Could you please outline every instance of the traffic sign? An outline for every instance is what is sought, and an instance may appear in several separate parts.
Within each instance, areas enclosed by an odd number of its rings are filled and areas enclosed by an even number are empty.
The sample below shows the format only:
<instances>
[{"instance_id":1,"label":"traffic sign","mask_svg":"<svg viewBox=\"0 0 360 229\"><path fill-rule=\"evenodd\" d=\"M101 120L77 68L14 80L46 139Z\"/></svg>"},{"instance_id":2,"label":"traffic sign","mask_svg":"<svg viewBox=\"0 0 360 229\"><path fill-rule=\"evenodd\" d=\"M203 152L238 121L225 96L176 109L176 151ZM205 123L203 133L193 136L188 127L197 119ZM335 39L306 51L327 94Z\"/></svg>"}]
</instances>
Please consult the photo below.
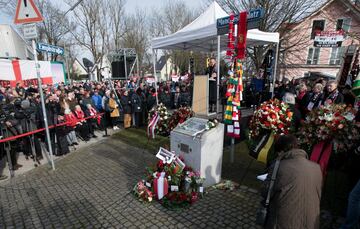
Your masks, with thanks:
<instances>
[{"instance_id":1,"label":"traffic sign","mask_svg":"<svg viewBox=\"0 0 360 229\"><path fill-rule=\"evenodd\" d=\"M27 39L34 39L38 37L36 24L34 23L30 23L32 24L24 24L23 27L24 38Z\"/></svg>"},{"instance_id":2,"label":"traffic sign","mask_svg":"<svg viewBox=\"0 0 360 229\"><path fill-rule=\"evenodd\" d=\"M37 50L59 55L64 55L64 48L56 46L43 43L37 43Z\"/></svg>"},{"instance_id":3,"label":"traffic sign","mask_svg":"<svg viewBox=\"0 0 360 229\"><path fill-rule=\"evenodd\" d=\"M247 21L247 29L253 29L258 27L261 20L264 16L264 10L263 8L259 8L257 9L251 10L248 12ZM229 15L228 17L225 17L217 19L217 25L218 35L225 34L229 33L228 32L228 28L230 20L230 19ZM239 15L236 15L234 19L234 24L237 24L239 19Z\"/></svg>"},{"instance_id":4,"label":"traffic sign","mask_svg":"<svg viewBox=\"0 0 360 229\"><path fill-rule=\"evenodd\" d=\"M14 23L17 24L32 23L39 22L43 21L42 15L36 6L34 2L34 0L18 0L15 17Z\"/></svg>"}]
</instances>

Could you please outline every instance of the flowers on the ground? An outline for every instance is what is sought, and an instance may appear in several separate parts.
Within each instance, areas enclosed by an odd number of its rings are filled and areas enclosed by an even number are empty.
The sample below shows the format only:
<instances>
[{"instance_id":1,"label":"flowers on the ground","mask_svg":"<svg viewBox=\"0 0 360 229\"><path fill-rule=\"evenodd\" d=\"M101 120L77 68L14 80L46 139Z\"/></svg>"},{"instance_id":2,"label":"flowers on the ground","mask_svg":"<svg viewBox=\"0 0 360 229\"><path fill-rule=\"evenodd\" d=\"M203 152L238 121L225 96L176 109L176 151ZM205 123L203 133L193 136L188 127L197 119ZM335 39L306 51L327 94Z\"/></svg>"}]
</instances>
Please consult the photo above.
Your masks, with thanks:
<instances>
[{"instance_id":1,"label":"flowers on the ground","mask_svg":"<svg viewBox=\"0 0 360 229\"><path fill-rule=\"evenodd\" d=\"M190 205L197 201L202 196L204 179L200 177L200 173L185 165L183 157L176 157L171 163L167 163L160 160L152 167L147 167L144 181L141 181L136 184L134 188L134 194L142 201L150 202L153 197L166 207L173 208L185 207Z\"/></svg>"},{"instance_id":2,"label":"flowers on the ground","mask_svg":"<svg viewBox=\"0 0 360 229\"><path fill-rule=\"evenodd\" d=\"M143 181L139 181L135 186L133 190L135 196L141 201L148 202L152 202L153 198L153 193L146 186Z\"/></svg>"},{"instance_id":3,"label":"flowers on the ground","mask_svg":"<svg viewBox=\"0 0 360 229\"><path fill-rule=\"evenodd\" d=\"M302 124L302 126L298 134L300 143L308 148L321 141L333 141L334 151L337 152L347 152L351 150L354 146L355 142L360 139L360 134L359 123L356 122L355 118L356 110L350 106L344 105L331 104L311 111L308 115L306 119Z\"/></svg>"},{"instance_id":4,"label":"flowers on the ground","mask_svg":"<svg viewBox=\"0 0 360 229\"><path fill-rule=\"evenodd\" d=\"M271 132L277 135L286 134L289 132L291 124L293 114L290 110L288 105L285 103L276 99L270 100L261 104L259 108L255 111L250 123L250 137L253 138L259 137L265 133Z\"/></svg>"}]
</instances>

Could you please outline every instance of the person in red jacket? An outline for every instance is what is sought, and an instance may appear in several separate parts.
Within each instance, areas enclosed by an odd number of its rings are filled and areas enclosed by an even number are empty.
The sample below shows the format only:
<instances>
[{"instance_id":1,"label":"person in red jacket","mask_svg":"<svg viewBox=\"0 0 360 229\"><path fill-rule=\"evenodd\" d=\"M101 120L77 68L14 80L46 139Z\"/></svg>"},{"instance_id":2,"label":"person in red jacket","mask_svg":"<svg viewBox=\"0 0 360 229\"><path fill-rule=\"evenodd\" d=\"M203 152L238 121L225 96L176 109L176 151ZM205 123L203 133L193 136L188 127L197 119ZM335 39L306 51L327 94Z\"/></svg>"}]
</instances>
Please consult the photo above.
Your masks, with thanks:
<instances>
[{"instance_id":1,"label":"person in red jacket","mask_svg":"<svg viewBox=\"0 0 360 229\"><path fill-rule=\"evenodd\" d=\"M65 120L68 124L66 125L68 126L70 130L66 137L67 137L68 144L72 146L77 145L79 145L78 144L75 131L76 127L78 123L78 119L76 117L71 111L70 109L65 109Z\"/></svg>"}]
</instances>

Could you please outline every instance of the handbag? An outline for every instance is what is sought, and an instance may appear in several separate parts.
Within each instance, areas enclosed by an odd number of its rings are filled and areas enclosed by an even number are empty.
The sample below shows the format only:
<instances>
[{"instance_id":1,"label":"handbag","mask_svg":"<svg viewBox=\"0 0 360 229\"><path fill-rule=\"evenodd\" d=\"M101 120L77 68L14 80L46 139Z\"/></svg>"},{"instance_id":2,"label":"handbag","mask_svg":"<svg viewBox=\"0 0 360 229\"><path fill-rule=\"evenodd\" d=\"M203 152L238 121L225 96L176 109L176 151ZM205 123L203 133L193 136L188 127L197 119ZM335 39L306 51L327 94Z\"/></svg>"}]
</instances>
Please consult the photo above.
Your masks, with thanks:
<instances>
[{"instance_id":1,"label":"handbag","mask_svg":"<svg viewBox=\"0 0 360 229\"><path fill-rule=\"evenodd\" d=\"M257 212L256 220L256 224L259 225L264 226L266 222L268 213L268 209L272 192L274 187L274 185L276 178L277 173L279 168L280 162L280 158L278 158L275 163L274 169L271 178L269 188L265 202L264 206L260 207Z\"/></svg>"}]
</instances>

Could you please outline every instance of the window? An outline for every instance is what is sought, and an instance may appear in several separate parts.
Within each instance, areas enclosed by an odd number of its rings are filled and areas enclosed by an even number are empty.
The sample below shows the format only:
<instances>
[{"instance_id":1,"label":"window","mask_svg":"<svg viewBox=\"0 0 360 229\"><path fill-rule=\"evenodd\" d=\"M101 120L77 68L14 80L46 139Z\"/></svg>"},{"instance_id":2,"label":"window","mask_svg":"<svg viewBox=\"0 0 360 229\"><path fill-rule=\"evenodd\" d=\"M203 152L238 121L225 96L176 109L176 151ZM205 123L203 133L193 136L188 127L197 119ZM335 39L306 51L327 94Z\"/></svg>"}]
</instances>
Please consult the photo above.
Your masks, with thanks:
<instances>
[{"instance_id":1,"label":"window","mask_svg":"<svg viewBox=\"0 0 360 229\"><path fill-rule=\"evenodd\" d=\"M311 65L315 65L318 64L320 52L320 48L309 48L307 60L307 64Z\"/></svg>"},{"instance_id":2,"label":"window","mask_svg":"<svg viewBox=\"0 0 360 229\"><path fill-rule=\"evenodd\" d=\"M350 28L351 18L344 18L342 19L338 19L337 22L336 27L336 31L338 31L342 30L346 32L349 32Z\"/></svg>"},{"instance_id":3,"label":"window","mask_svg":"<svg viewBox=\"0 0 360 229\"><path fill-rule=\"evenodd\" d=\"M325 20L314 20L313 22L311 35L311 39L314 39L315 37L316 32L323 31L325 27Z\"/></svg>"},{"instance_id":4,"label":"window","mask_svg":"<svg viewBox=\"0 0 360 229\"><path fill-rule=\"evenodd\" d=\"M340 65L342 56L344 51L344 47L333 47L332 50L330 58L330 60L329 64L332 65Z\"/></svg>"}]
</instances>

